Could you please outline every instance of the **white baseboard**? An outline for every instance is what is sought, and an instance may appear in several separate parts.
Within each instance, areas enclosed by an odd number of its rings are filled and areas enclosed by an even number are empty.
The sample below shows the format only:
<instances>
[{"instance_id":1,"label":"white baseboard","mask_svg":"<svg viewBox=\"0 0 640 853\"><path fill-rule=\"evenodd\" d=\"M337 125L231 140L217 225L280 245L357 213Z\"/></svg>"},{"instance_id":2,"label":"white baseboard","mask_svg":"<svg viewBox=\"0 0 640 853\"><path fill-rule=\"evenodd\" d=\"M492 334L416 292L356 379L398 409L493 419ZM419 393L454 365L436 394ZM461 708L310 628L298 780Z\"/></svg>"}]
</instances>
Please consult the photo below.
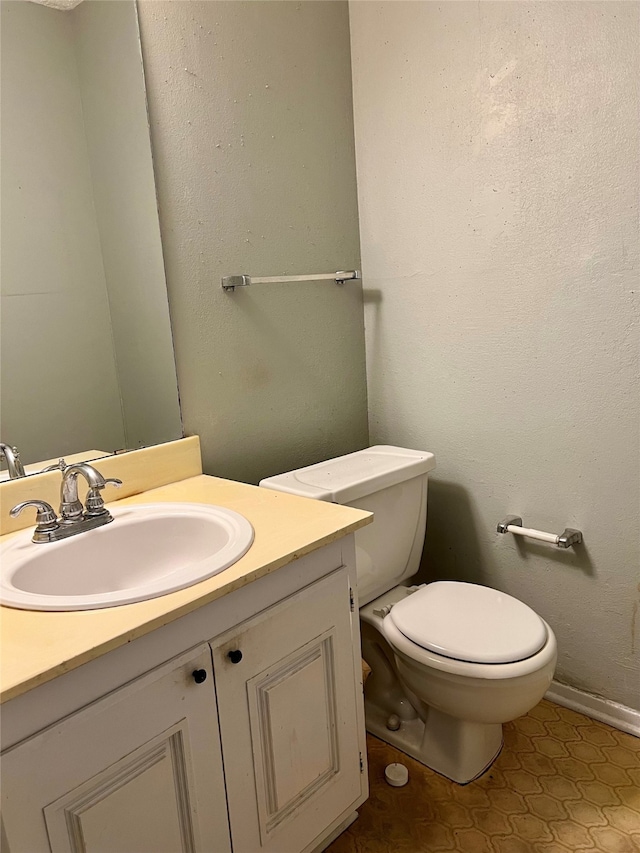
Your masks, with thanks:
<instances>
[{"instance_id":1,"label":"white baseboard","mask_svg":"<svg viewBox=\"0 0 640 853\"><path fill-rule=\"evenodd\" d=\"M572 687L554 681L544 697L550 701L576 711L596 720L603 722L615 728L640 738L640 711L613 702L587 693Z\"/></svg>"}]
</instances>

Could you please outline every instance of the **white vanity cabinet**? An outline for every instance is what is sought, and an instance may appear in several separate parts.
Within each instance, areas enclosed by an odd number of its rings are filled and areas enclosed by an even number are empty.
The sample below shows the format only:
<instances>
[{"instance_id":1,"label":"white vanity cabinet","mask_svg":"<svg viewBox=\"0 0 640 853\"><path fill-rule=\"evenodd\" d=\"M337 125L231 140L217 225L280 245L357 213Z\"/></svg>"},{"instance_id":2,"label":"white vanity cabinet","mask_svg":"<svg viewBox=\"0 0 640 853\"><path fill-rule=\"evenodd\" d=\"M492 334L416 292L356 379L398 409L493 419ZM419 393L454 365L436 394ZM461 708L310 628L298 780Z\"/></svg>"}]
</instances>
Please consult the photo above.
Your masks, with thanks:
<instances>
[{"instance_id":1,"label":"white vanity cabinet","mask_svg":"<svg viewBox=\"0 0 640 853\"><path fill-rule=\"evenodd\" d=\"M39 731L14 743L2 753L3 853L229 853L307 853L322 848L339 828L347 824L367 795L358 616L353 600L353 537L347 537L265 577L73 672L18 698L26 717L36 714ZM43 725L47 711L41 703L69 702L69 690L55 689L65 678L75 691L88 684L81 707ZM111 689L115 669L124 674L125 685ZM14 708L9 728L20 729ZM167 662L148 668L154 655ZM109 693L95 696L101 681Z\"/></svg>"},{"instance_id":2,"label":"white vanity cabinet","mask_svg":"<svg viewBox=\"0 0 640 853\"><path fill-rule=\"evenodd\" d=\"M362 793L365 764L359 729L358 698L351 631L348 576L340 570L216 639L212 645L233 850L237 853L304 851L327 828L327 818L340 816L346 804L357 802Z\"/></svg>"},{"instance_id":3,"label":"white vanity cabinet","mask_svg":"<svg viewBox=\"0 0 640 853\"><path fill-rule=\"evenodd\" d=\"M215 701L209 646L205 645L141 677L2 754L3 796L2 811L4 828L11 853L81 853L190 853L194 851L230 852L223 771L215 710ZM208 674L208 679L197 684L193 672Z\"/></svg>"}]
</instances>

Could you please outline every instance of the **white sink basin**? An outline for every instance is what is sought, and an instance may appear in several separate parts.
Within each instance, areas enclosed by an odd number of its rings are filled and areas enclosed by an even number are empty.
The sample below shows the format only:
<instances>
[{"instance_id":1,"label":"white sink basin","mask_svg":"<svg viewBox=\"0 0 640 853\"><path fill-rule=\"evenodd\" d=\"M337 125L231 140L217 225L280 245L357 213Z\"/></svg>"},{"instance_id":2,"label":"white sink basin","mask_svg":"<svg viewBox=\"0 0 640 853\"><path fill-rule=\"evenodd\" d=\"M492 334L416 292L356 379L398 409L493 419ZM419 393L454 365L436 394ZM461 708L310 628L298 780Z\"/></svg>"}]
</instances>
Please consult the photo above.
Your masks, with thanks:
<instances>
[{"instance_id":1,"label":"white sink basin","mask_svg":"<svg viewBox=\"0 0 640 853\"><path fill-rule=\"evenodd\" d=\"M184 503L161 503L112 509L114 521L102 527L53 543L31 543L32 528L11 539L0 551L0 603L20 609L56 611L98 609L151 599L186 587L210 577L228 568L247 552L253 541L253 527L244 517L229 509L202 504Z\"/></svg>"}]
</instances>

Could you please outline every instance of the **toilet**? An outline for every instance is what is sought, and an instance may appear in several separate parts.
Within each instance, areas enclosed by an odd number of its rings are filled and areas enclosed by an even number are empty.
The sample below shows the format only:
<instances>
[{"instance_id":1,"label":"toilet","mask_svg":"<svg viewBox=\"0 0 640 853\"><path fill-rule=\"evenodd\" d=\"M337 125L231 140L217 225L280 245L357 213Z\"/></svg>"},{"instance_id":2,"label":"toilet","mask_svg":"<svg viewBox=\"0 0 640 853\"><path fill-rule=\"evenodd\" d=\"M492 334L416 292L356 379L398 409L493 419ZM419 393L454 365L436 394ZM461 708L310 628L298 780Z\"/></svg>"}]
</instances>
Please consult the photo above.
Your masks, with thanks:
<instances>
[{"instance_id":1,"label":"toilet","mask_svg":"<svg viewBox=\"0 0 640 853\"><path fill-rule=\"evenodd\" d=\"M498 756L502 745L502 724L527 713L542 699L553 678L557 656L556 638L548 624L522 601L484 586L458 581L437 581L417 586L405 583L418 571L425 536L428 475L435 466L434 454L390 446L377 446L262 480L260 486L306 497L343 504L374 512L374 523L356 532L356 565L363 657L372 670L365 687L366 729L454 782L465 784L482 774Z\"/></svg>"}]
</instances>

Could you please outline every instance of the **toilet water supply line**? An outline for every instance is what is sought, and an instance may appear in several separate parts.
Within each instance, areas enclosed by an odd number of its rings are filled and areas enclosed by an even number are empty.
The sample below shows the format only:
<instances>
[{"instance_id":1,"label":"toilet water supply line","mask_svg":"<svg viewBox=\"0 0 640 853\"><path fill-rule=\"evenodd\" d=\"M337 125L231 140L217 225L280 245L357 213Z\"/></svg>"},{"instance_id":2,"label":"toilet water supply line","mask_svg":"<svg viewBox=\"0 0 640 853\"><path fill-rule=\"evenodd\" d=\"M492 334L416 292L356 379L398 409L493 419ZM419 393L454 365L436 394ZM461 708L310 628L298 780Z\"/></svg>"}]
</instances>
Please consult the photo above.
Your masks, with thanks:
<instances>
[{"instance_id":1,"label":"toilet water supply line","mask_svg":"<svg viewBox=\"0 0 640 853\"><path fill-rule=\"evenodd\" d=\"M582 531L571 528L565 528L562 534L554 534L534 529L523 527L522 518L517 516L508 516L497 524L497 532L503 534L510 533L535 539L553 544L560 548L566 549L583 541Z\"/></svg>"}]
</instances>

